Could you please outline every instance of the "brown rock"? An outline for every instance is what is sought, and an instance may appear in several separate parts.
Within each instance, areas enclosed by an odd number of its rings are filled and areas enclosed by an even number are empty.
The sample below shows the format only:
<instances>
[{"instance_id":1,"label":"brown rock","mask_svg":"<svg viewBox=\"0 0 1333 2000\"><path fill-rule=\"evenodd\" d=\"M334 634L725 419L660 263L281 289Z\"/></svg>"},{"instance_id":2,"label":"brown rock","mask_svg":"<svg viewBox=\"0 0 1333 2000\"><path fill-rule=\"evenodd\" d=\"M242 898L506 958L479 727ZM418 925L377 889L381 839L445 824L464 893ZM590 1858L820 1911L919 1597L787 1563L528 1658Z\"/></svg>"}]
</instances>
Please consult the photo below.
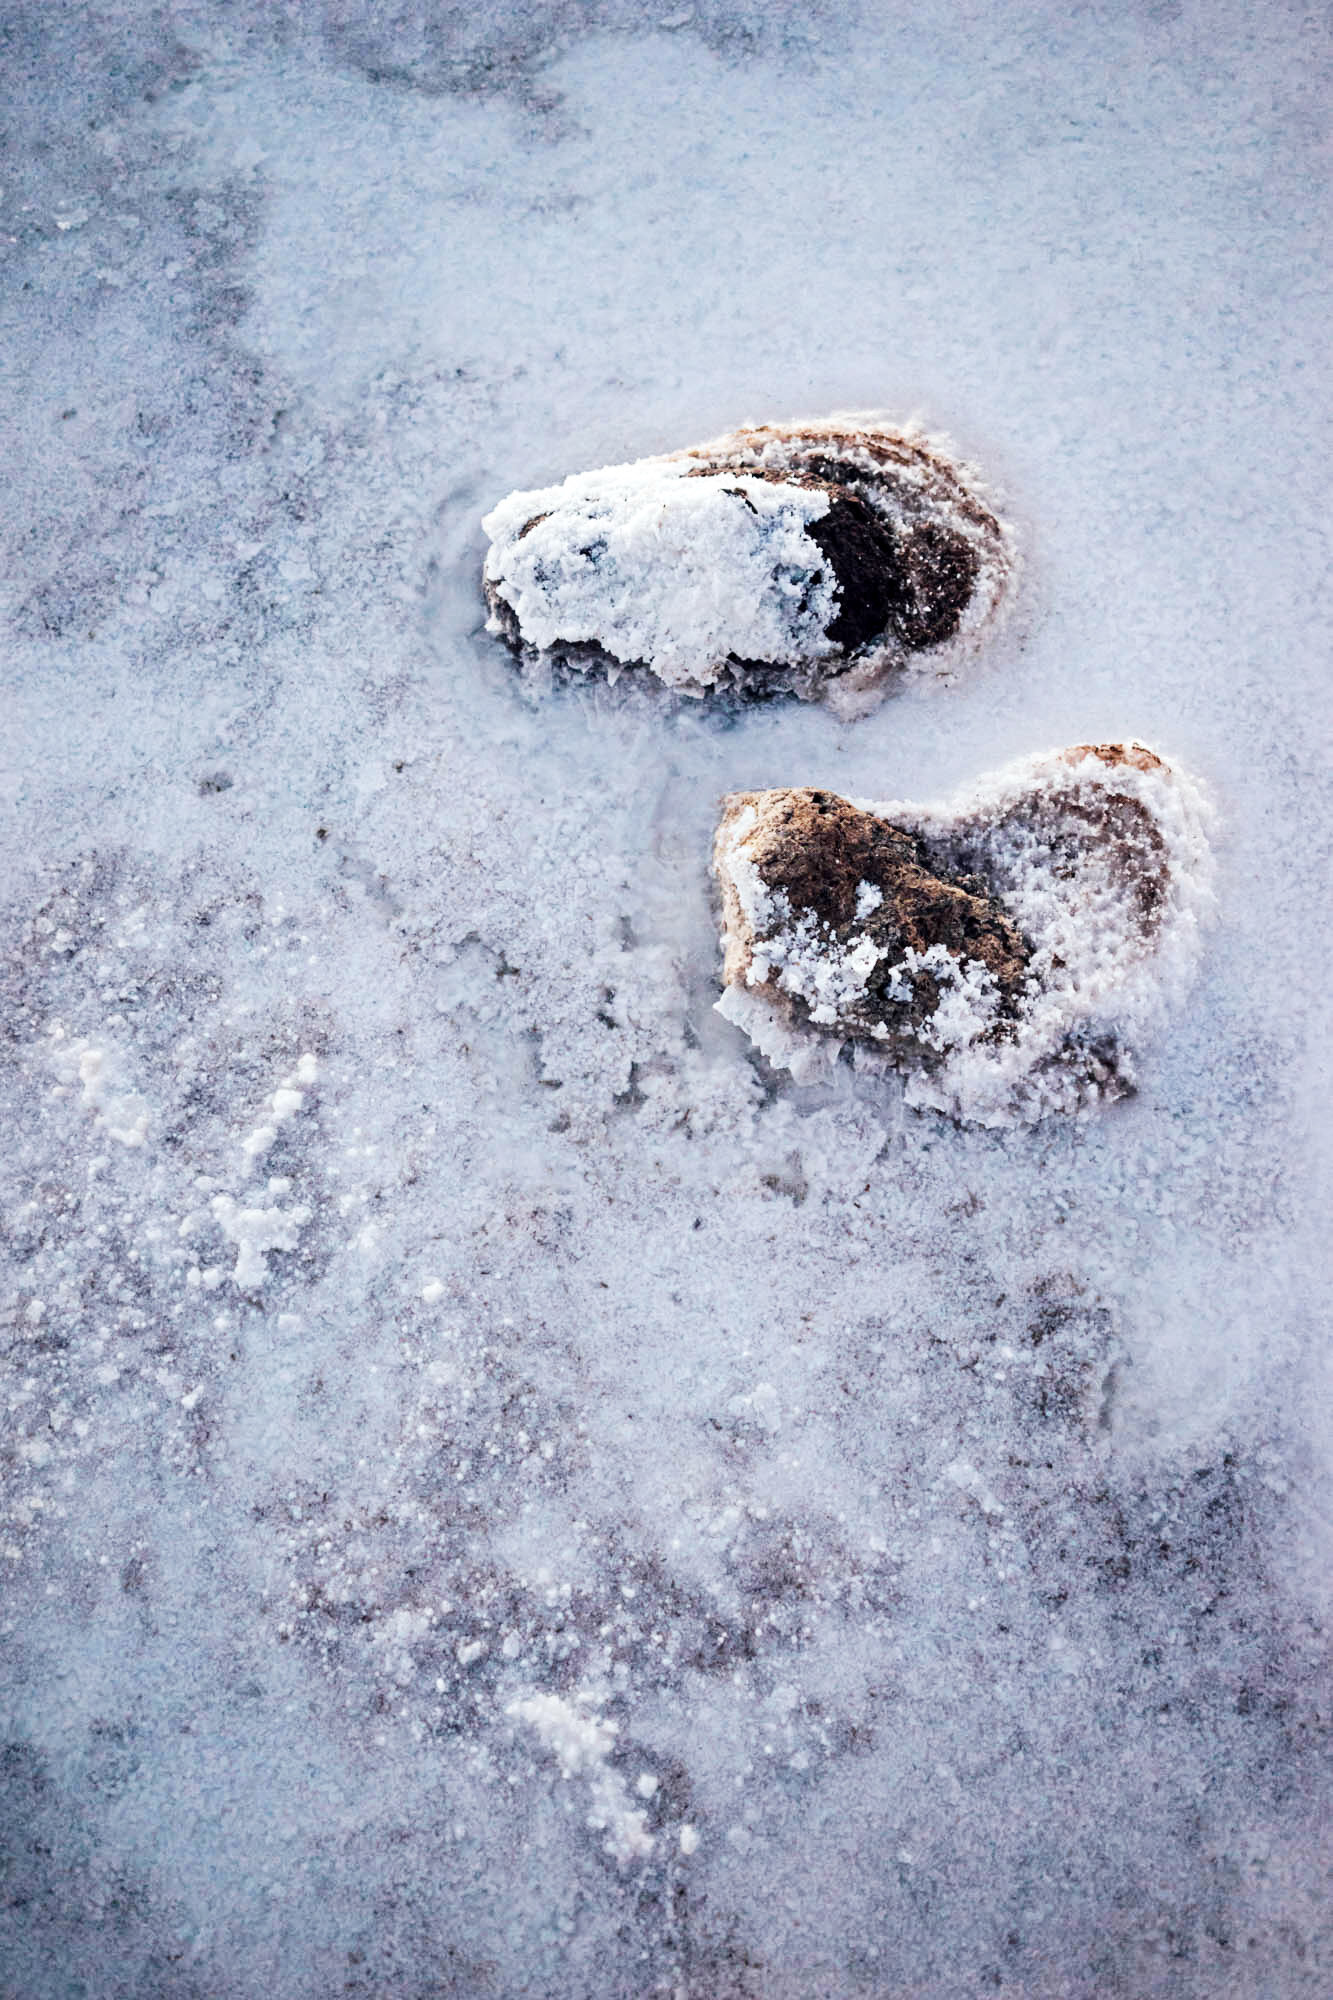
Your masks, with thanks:
<instances>
[{"instance_id":1,"label":"brown rock","mask_svg":"<svg viewBox=\"0 0 1333 2000\"><path fill-rule=\"evenodd\" d=\"M1144 772L1164 771L1168 768L1160 758L1137 742L1128 743L1082 744L1070 747L1062 753L1062 761L1073 766L1090 755L1109 767L1128 766Z\"/></svg>"},{"instance_id":2,"label":"brown rock","mask_svg":"<svg viewBox=\"0 0 1333 2000\"><path fill-rule=\"evenodd\" d=\"M869 1043L905 1072L905 1103L992 1127L1090 1111L1136 1089L1138 1053L1194 965L1212 902L1211 807L1201 786L1142 745L1129 740L1046 751L977 780L946 806L861 808L830 793L806 790L745 793L726 800L713 862L724 901L725 987L719 1008L772 1061L801 1079L820 1073L822 1035ZM932 961L906 968L906 954Z\"/></svg>"},{"instance_id":3,"label":"brown rock","mask_svg":"<svg viewBox=\"0 0 1333 2000\"><path fill-rule=\"evenodd\" d=\"M908 654L945 643L956 635L981 573L981 547L998 556L1004 542L1000 523L953 466L922 440L886 431L765 426L737 432L721 448L696 448L698 477L734 470L775 481L829 492L829 512L806 530L834 571L839 587L839 611L825 633L848 657L884 644Z\"/></svg>"},{"instance_id":4,"label":"brown rock","mask_svg":"<svg viewBox=\"0 0 1333 2000\"><path fill-rule=\"evenodd\" d=\"M831 1032L879 1040L923 1021L939 1003L939 987L927 971L912 975L910 1000L888 995L893 973L909 949L921 953L941 944L956 959L979 961L993 977L1005 1002L1012 1004L1023 985L1031 949L996 900L976 878L952 877L932 866L918 837L825 791L813 788L734 794L726 800L715 847L715 867L723 892L726 950L725 983L742 984L758 950L805 915L814 920L820 948L836 956L868 938L882 955L861 993L825 1026ZM770 894L786 898L786 914L755 931L751 926L731 867L739 818L749 808L758 820L743 836L744 855ZM765 981L760 989L806 1018L810 1010L801 998ZM880 892L879 906L858 915L864 884Z\"/></svg>"}]
</instances>

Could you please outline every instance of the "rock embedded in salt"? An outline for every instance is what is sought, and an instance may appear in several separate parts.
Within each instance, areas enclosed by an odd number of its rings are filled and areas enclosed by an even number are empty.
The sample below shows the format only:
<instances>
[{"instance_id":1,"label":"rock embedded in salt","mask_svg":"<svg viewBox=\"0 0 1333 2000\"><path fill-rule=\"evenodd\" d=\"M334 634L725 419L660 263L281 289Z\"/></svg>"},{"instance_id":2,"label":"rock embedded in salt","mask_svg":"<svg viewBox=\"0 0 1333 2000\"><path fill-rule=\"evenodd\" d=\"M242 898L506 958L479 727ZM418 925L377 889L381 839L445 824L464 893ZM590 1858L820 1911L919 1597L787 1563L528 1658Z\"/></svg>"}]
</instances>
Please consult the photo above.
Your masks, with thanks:
<instances>
[{"instance_id":1,"label":"rock embedded in salt","mask_svg":"<svg viewBox=\"0 0 1333 2000\"><path fill-rule=\"evenodd\" d=\"M828 1052L852 1041L908 1075L907 1101L988 1125L1029 1122L1055 1111L1077 1112L1133 1089L1137 1048L1193 971L1203 919L1212 905L1207 804L1197 784L1139 744L1084 744L1031 759L985 780L944 808L857 803L811 789L736 794L725 800L713 857L722 895L724 1012L774 1062L805 1078Z\"/></svg>"},{"instance_id":2,"label":"rock embedded in salt","mask_svg":"<svg viewBox=\"0 0 1333 2000\"><path fill-rule=\"evenodd\" d=\"M483 522L491 541L483 574L492 630L528 663L547 662L573 674L645 669L683 694L763 699L785 694L826 701L845 716L862 713L907 669L946 677L1000 605L1012 567L1011 540L973 473L923 434L849 416L800 425L748 427L689 450L569 477L559 486L511 494Z\"/></svg>"},{"instance_id":3,"label":"rock embedded in salt","mask_svg":"<svg viewBox=\"0 0 1333 2000\"><path fill-rule=\"evenodd\" d=\"M983 967L1011 1002L1022 988L1030 949L997 902L977 883L950 880L930 867L920 841L907 831L824 790L800 789L735 794L726 801L716 844L725 905L727 983L778 984L816 1026L880 1040L899 1034L915 1035L939 1005L939 985L927 962L935 947Z\"/></svg>"}]
</instances>

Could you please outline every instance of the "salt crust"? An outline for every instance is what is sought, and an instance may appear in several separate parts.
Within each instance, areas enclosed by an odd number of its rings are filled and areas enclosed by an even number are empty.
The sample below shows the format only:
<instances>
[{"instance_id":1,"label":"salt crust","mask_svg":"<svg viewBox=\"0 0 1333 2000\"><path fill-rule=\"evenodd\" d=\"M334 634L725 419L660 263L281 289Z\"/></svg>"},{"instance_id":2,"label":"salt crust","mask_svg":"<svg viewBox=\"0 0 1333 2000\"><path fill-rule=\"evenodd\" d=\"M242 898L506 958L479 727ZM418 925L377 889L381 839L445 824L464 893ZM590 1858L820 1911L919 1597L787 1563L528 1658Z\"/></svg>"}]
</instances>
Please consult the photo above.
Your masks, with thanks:
<instances>
[{"instance_id":1,"label":"salt crust","mask_svg":"<svg viewBox=\"0 0 1333 2000\"><path fill-rule=\"evenodd\" d=\"M562 641L597 643L624 664L643 660L667 685L699 692L718 681L730 654L788 665L837 651L822 630L835 614L835 589L804 527L828 512L828 494L735 474L692 479L685 460L649 460L572 477L558 487L511 495L483 523L493 542L485 572L515 610L525 639L540 650ZM544 512L545 516L519 540L525 522Z\"/></svg>"},{"instance_id":2,"label":"salt crust","mask_svg":"<svg viewBox=\"0 0 1333 2000\"><path fill-rule=\"evenodd\" d=\"M915 1047L855 1044L859 1068L907 1068L906 1103L991 1127L1030 1123L1055 1113L1080 1114L1135 1088L1138 1049L1184 993L1197 964L1202 933L1213 906L1213 868L1207 836L1213 812L1199 783L1140 749L1087 745L1035 755L980 780L944 805L922 807L899 801L851 803L919 836L934 867L983 879L1034 948L1013 1019L1003 1019L994 982L981 964L953 958L942 946L906 955L901 971L927 966L941 988L940 1004L915 1033ZM717 870L734 893L753 943L725 934L727 984L716 1010L744 1031L769 1061L806 1083L829 1070L849 1037L838 1033L840 1007L863 990L879 956L867 938L831 948L809 913L792 913L783 892L769 888L745 848L757 816L747 807L719 835Z\"/></svg>"},{"instance_id":3,"label":"salt crust","mask_svg":"<svg viewBox=\"0 0 1333 2000\"><path fill-rule=\"evenodd\" d=\"M86 1039L71 1040L64 1024L56 1020L48 1026L48 1044L52 1062L62 1082L56 1087L64 1092L78 1085L81 1102L92 1115L98 1127L126 1148L141 1148L147 1144L152 1115L150 1107L136 1091L118 1087L124 1068L123 1060L103 1035L95 1043Z\"/></svg>"},{"instance_id":4,"label":"salt crust","mask_svg":"<svg viewBox=\"0 0 1333 2000\"><path fill-rule=\"evenodd\" d=\"M645 665L669 687L698 698L717 686L739 661L792 670L785 687L805 699L822 698L849 720L874 705L895 673L946 680L999 606L1014 563L1011 536L986 503L977 474L954 459L945 441L863 412L785 426L745 427L690 449L569 476L560 484L511 494L483 519L491 544L483 571L492 612L486 629L513 642L515 621L525 651L540 657L554 647L588 646L609 657L612 681L623 666ZM978 561L977 577L957 630L948 641L916 652L888 634L849 657L825 632L837 615L841 589L827 559L805 530L830 510L827 488L795 483L813 460L836 452L840 468L857 470L859 495L895 524L935 522L965 539Z\"/></svg>"},{"instance_id":5,"label":"salt crust","mask_svg":"<svg viewBox=\"0 0 1333 2000\"><path fill-rule=\"evenodd\" d=\"M267 1252L274 1250L295 1251L300 1231L312 1220L313 1210L305 1203L286 1209L236 1197L225 1191L214 1196L209 1206L218 1227L237 1252L232 1281L243 1291L261 1288L268 1274ZM243 1163L242 1179L251 1173L276 1140L279 1127L302 1110L308 1090L318 1079L318 1063L313 1053L303 1053L292 1073L270 1094L258 1124L239 1142ZM270 1193L285 1193L291 1183L281 1177L268 1183Z\"/></svg>"},{"instance_id":6,"label":"salt crust","mask_svg":"<svg viewBox=\"0 0 1333 2000\"><path fill-rule=\"evenodd\" d=\"M644 1810L630 1806L626 1783L608 1762L618 1731L617 1723L585 1714L558 1695L546 1693L517 1700L507 1706L505 1713L532 1726L544 1747L556 1755L564 1778L586 1777L590 1786L588 1825L594 1830L606 1832L606 1851L622 1863L648 1856L654 1847L653 1837L646 1831Z\"/></svg>"}]
</instances>

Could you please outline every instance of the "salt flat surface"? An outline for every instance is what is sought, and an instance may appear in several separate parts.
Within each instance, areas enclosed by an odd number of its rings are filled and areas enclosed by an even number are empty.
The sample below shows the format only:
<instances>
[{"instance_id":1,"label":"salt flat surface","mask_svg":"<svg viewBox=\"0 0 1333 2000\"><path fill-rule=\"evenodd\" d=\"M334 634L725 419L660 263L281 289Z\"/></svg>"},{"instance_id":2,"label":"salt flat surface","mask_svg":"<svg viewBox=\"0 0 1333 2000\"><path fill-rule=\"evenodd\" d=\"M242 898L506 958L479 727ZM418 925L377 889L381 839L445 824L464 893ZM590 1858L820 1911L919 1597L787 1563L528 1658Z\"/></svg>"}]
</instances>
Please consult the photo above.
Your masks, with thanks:
<instances>
[{"instance_id":1,"label":"salt flat surface","mask_svg":"<svg viewBox=\"0 0 1333 2000\"><path fill-rule=\"evenodd\" d=\"M1326 1343L1328 395L1326 35L1298 6L807 8L382 8L345 0L322 9L9 6L0 22L9 140L1 182L6 750L4 1572L3 1990L23 1995L897 1996L1324 1995L1330 1989L1329 1638L1333 1431ZM805 1088L767 1069L715 1010L719 957L706 866L719 797L784 784L930 802L1016 757L1133 735L1200 777L1217 807L1217 915L1190 998L1141 1060L1139 1095L1089 1122L959 1129L845 1066ZM873 406L944 430L1002 489L1026 553L1018 610L992 649L950 690L910 689L858 724L793 705L733 718L633 686L527 691L483 625L481 516L505 495L759 421Z\"/></svg>"}]
</instances>

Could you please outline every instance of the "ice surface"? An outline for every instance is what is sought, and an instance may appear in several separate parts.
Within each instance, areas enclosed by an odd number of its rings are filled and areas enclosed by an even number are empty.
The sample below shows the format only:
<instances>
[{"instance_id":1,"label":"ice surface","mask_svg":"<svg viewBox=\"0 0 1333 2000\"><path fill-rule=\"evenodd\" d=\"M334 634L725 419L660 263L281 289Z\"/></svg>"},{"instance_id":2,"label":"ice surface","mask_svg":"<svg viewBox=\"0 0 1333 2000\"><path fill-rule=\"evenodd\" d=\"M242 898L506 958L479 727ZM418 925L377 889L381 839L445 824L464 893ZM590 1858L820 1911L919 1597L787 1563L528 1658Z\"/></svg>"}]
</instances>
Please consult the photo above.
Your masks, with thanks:
<instances>
[{"instance_id":1,"label":"ice surface","mask_svg":"<svg viewBox=\"0 0 1333 2000\"><path fill-rule=\"evenodd\" d=\"M1328 49L1312 17L1284 8L735 8L336 6L320 9L12 6L6 19L4 664L6 669L5 1424L0 1476L5 1723L3 1987L23 1995L576 1996L1324 1995L1328 1986L1330 1386L1321 1317L1331 1172L1326 1046L1327 228L1320 167ZM940 799L1038 746L1129 739L1163 745L1217 802L1217 914L1188 1000L1142 1057L1138 1095L1083 1124L963 1130L850 1067L794 1085L718 1018L707 860L722 795L802 783L865 799ZM781 412L883 407L943 429L1003 484L1029 558L1020 613L954 690L904 693L853 726L811 708L666 713L629 686L525 691L483 624L481 517L499 496Z\"/></svg>"}]
</instances>

